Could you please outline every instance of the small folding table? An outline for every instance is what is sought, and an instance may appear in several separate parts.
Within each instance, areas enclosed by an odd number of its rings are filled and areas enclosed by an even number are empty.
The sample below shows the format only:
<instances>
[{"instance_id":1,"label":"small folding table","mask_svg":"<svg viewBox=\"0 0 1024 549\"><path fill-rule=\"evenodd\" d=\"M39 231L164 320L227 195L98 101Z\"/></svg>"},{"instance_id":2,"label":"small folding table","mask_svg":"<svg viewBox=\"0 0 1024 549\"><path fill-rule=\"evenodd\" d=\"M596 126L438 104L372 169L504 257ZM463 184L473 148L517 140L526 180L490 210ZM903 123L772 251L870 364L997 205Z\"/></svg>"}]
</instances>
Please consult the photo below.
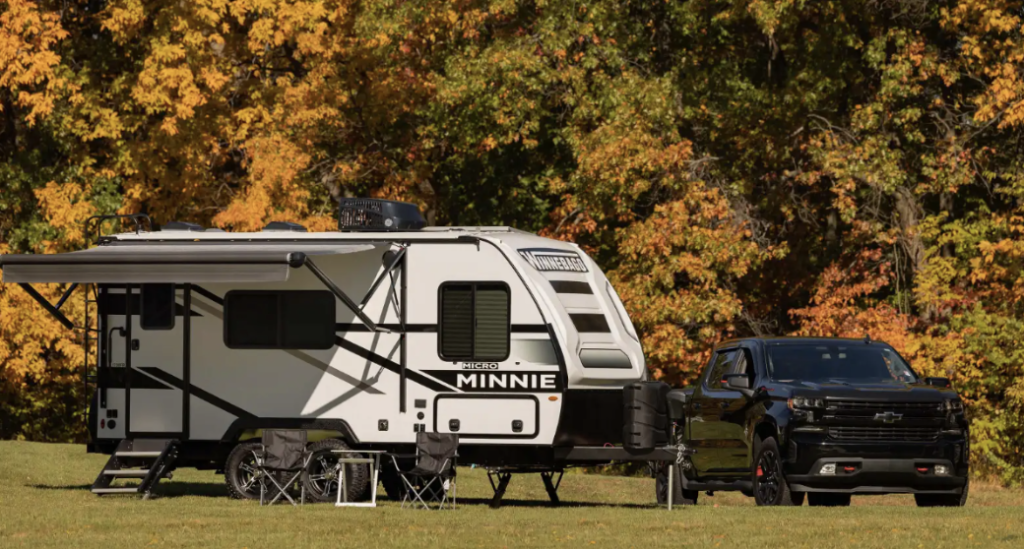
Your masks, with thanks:
<instances>
[{"instance_id":1,"label":"small folding table","mask_svg":"<svg viewBox=\"0 0 1024 549\"><path fill-rule=\"evenodd\" d=\"M337 464L338 470L339 486L336 507L376 507L376 498L381 456L387 452L381 450L334 449L332 453L340 455ZM346 465L362 465L364 464L371 465L371 500L367 502L349 502L347 498Z\"/></svg>"}]
</instances>

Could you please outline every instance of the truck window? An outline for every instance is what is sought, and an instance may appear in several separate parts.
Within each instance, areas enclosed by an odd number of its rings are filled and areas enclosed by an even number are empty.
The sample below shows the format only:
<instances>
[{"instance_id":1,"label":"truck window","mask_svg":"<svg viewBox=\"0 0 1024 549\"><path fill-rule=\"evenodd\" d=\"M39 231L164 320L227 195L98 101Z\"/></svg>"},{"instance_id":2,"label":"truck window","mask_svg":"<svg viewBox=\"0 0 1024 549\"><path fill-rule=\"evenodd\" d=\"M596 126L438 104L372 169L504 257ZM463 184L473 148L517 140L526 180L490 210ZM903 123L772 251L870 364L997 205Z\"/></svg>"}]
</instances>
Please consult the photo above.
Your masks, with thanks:
<instances>
[{"instance_id":1,"label":"truck window","mask_svg":"<svg viewBox=\"0 0 1024 549\"><path fill-rule=\"evenodd\" d=\"M717 351L705 380L706 387L710 389L723 389L722 377L729 372L737 357L738 349L729 349Z\"/></svg>"},{"instance_id":2,"label":"truck window","mask_svg":"<svg viewBox=\"0 0 1024 549\"><path fill-rule=\"evenodd\" d=\"M481 361L500 361L508 358L510 343L510 290L506 284L493 282L467 283L444 283L440 288L439 311L439 354L444 360Z\"/></svg>"},{"instance_id":3,"label":"truck window","mask_svg":"<svg viewBox=\"0 0 1024 549\"><path fill-rule=\"evenodd\" d=\"M141 290L140 326L145 330L172 330L175 325L175 289L174 284L142 284Z\"/></svg>"},{"instance_id":4,"label":"truck window","mask_svg":"<svg viewBox=\"0 0 1024 549\"><path fill-rule=\"evenodd\" d=\"M328 291L255 291L230 291L225 296L224 340L227 347L234 349L328 349L334 347L336 328L336 298Z\"/></svg>"},{"instance_id":5,"label":"truck window","mask_svg":"<svg viewBox=\"0 0 1024 549\"><path fill-rule=\"evenodd\" d=\"M878 345L866 345L861 343L845 344L778 344L769 347L771 375L773 380L782 381L841 382L845 381L881 383L899 383L916 381L917 377L906 362L892 349Z\"/></svg>"}]
</instances>

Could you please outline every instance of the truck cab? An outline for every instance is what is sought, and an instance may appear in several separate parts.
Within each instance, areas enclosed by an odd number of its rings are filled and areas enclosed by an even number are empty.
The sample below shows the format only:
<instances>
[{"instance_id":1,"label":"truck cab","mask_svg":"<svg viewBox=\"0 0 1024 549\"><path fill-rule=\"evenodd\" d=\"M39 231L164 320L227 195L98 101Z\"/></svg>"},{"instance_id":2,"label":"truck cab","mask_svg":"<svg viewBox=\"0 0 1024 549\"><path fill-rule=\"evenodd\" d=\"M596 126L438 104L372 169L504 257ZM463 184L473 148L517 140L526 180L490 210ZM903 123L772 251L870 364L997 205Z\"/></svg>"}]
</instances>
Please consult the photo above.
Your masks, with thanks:
<instances>
[{"instance_id":1,"label":"truck cab","mask_svg":"<svg viewBox=\"0 0 1024 549\"><path fill-rule=\"evenodd\" d=\"M725 342L716 348L694 388L674 391L668 397L676 439L694 451L682 465L674 487L676 501L695 502L699 491L739 490L753 497L759 505L800 505L806 497L811 505L848 505L852 494L911 493L920 506L957 506L965 504L968 490L969 434L962 402L946 378L921 378L890 345L878 341L828 338L750 338ZM659 479L659 500L667 488L665 476Z\"/></svg>"}]
</instances>

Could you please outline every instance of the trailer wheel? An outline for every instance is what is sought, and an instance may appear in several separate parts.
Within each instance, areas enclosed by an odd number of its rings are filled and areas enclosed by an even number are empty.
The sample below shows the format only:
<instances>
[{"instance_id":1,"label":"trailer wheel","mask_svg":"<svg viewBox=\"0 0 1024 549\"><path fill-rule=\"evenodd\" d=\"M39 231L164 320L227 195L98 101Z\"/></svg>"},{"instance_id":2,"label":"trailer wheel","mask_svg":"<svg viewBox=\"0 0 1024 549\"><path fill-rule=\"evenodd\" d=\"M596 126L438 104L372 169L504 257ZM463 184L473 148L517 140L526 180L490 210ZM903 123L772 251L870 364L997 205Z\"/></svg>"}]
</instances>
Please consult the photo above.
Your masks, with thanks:
<instances>
[{"instance_id":1,"label":"trailer wheel","mask_svg":"<svg viewBox=\"0 0 1024 549\"><path fill-rule=\"evenodd\" d=\"M684 490L682 487L682 472L677 466L665 464L657 465L655 476L656 500L659 505L665 505L668 501L668 467L672 466L677 468L673 472L673 492L672 497L673 505L696 505L699 492L695 490Z\"/></svg>"},{"instance_id":2,"label":"trailer wheel","mask_svg":"<svg viewBox=\"0 0 1024 549\"><path fill-rule=\"evenodd\" d=\"M340 479L336 471L339 455L331 452L333 450L350 448L340 439L326 439L310 445L309 449L312 454L310 464L304 479L307 497L313 501L322 502L333 502L337 500ZM347 497L348 501L361 501L368 492L368 465L346 465L346 473Z\"/></svg>"},{"instance_id":3,"label":"trailer wheel","mask_svg":"<svg viewBox=\"0 0 1024 549\"><path fill-rule=\"evenodd\" d=\"M381 462L380 481L388 498L394 501L401 501L405 494L405 487L398 471L390 458L386 458Z\"/></svg>"},{"instance_id":4,"label":"trailer wheel","mask_svg":"<svg viewBox=\"0 0 1024 549\"><path fill-rule=\"evenodd\" d=\"M258 442L239 443L231 452L226 460L224 473L229 495L237 499L260 499L261 475L256 469L257 456L263 446Z\"/></svg>"}]
</instances>

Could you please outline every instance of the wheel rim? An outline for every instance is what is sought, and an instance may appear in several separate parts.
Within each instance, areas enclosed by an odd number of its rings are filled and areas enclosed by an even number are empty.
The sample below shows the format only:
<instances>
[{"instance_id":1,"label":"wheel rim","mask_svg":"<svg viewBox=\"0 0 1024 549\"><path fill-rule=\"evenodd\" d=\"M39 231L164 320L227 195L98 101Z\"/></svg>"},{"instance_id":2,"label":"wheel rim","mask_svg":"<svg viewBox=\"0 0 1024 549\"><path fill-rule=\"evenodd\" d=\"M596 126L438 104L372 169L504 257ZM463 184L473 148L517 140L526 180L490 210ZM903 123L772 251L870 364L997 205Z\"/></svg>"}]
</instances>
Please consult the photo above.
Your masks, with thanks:
<instances>
[{"instance_id":1,"label":"wheel rim","mask_svg":"<svg viewBox=\"0 0 1024 549\"><path fill-rule=\"evenodd\" d=\"M322 453L314 456L310 463L308 471L309 487L316 493L322 497L327 498L336 496L339 485L339 481L337 467L337 458L329 453Z\"/></svg>"},{"instance_id":2,"label":"wheel rim","mask_svg":"<svg viewBox=\"0 0 1024 549\"><path fill-rule=\"evenodd\" d=\"M779 493L779 475L776 457L774 451L768 450L763 453L758 463L756 478L756 487L758 498L763 502L770 503L774 503Z\"/></svg>"},{"instance_id":3,"label":"wheel rim","mask_svg":"<svg viewBox=\"0 0 1024 549\"><path fill-rule=\"evenodd\" d=\"M259 462L259 458L255 451L251 451L240 460L238 468L238 486L241 491L248 495L259 498L260 488L264 481L263 474L257 467Z\"/></svg>"}]
</instances>

